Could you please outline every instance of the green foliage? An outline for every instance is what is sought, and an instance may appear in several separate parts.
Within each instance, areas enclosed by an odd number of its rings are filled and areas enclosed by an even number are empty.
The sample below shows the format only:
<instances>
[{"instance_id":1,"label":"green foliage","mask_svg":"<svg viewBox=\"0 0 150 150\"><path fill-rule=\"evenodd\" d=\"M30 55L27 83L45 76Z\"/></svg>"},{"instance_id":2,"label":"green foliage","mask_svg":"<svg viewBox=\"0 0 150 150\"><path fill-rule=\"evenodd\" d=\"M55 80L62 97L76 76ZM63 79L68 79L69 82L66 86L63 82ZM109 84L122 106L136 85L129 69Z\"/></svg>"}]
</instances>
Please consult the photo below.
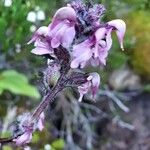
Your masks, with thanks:
<instances>
[{"instance_id":1,"label":"green foliage","mask_svg":"<svg viewBox=\"0 0 150 150\"><path fill-rule=\"evenodd\" d=\"M124 0L125 2L126 3L131 6L138 10L141 9L139 10L144 10L148 9L146 10L150 9L150 1L148 0Z\"/></svg>"},{"instance_id":2,"label":"green foliage","mask_svg":"<svg viewBox=\"0 0 150 150\"><path fill-rule=\"evenodd\" d=\"M30 27L33 25L37 27L37 28L42 25L48 25L50 22L51 13L53 13L55 7L62 4L62 1L60 0L53 1L49 0L42 1L36 0L14 0L12 1L12 5L9 7L5 7L4 5L4 1L2 0L0 2L0 34L0 45L1 43L0 49L4 52L6 53L11 50L15 50L15 45L18 44L25 45L31 36L32 32L31 34ZM46 16L46 20L41 21L37 20L38 21L34 22L27 21L27 17L29 12L32 11L36 12L37 10L38 9L42 10L44 11Z\"/></svg>"},{"instance_id":3,"label":"green foliage","mask_svg":"<svg viewBox=\"0 0 150 150\"><path fill-rule=\"evenodd\" d=\"M109 57L109 64L111 65L111 69L115 69L119 68L123 65L124 65L128 58L127 57L124 53L125 52L114 51L116 52L111 53L111 55Z\"/></svg>"},{"instance_id":4,"label":"green foliage","mask_svg":"<svg viewBox=\"0 0 150 150\"><path fill-rule=\"evenodd\" d=\"M4 147L3 145L3 150L14 150L9 146L5 145Z\"/></svg>"},{"instance_id":5,"label":"green foliage","mask_svg":"<svg viewBox=\"0 0 150 150\"><path fill-rule=\"evenodd\" d=\"M3 90L8 90L13 93L15 94L19 94L29 96L36 98L40 98L40 95L37 89L33 86L29 84L27 79L25 75L19 73L13 70L6 70L8 71L3 71L0 75L0 92L2 93Z\"/></svg>"},{"instance_id":6,"label":"green foliage","mask_svg":"<svg viewBox=\"0 0 150 150\"><path fill-rule=\"evenodd\" d=\"M150 16L150 12L148 11L137 11L133 13L128 17L128 18L127 22L129 27L128 30L131 30L133 33L134 38L135 36L136 42L135 40L135 45L132 49L133 51L131 57L131 62L135 71L141 75L147 78L148 79L150 79L150 44L150 34L149 36L150 30L150 19L149 21ZM131 26L134 24L136 24L136 26Z\"/></svg>"},{"instance_id":7,"label":"green foliage","mask_svg":"<svg viewBox=\"0 0 150 150\"><path fill-rule=\"evenodd\" d=\"M146 92L150 92L150 84L144 86L144 91Z\"/></svg>"},{"instance_id":8,"label":"green foliage","mask_svg":"<svg viewBox=\"0 0 150 150\"><path fill-rule=\"evenodd\" d=\"M64 148L65 144L64 140L63 139L60 139L56 140L51 144L52 148L56 150L60 150Z\"/></svg>"},{"instance_id":9,"label":"green foliage","mask_svg":"<svg viewBox=\"0 0 150 150\"><path fill-rule=\"evenodd\" d=\"M6 138L11 136L11 132L10 131L6 131L2 133L1 136L1 137Z\"/></svg>"},{"instance_id":10,"label":"green foliage","mask_svg":"<svg viewBox=\"0 0 150 150\"><path fill-rule=\"evenodd\" d=\"M40 137L38 133L39 132L35 132L33 135L32 142L34 143L38 143L40 141Z\"/></svg>"},{"instance_id":11,"label":"green foliage","mask_svg":"<svg viewBox=\"0 0 150 150\"><path fill-rule=\"evenodd\" d=\"M4 51L8 51L9 49L14 47L16 43L21 43L25 42L25 38L29 33L29 28L31 24L32 23L27 22L26 19L29 9L26 4L27 3L24 3L20 0L19 1L15 0L14 0L12 6L13 7L5 7L2 0L0 3L0 12L1 16L0 21L1 28L0 31L1 35L0 36L0 43L2 43L2 45L1 49Z\"/></svg>"},{"instance_id":12,"label":"green foliage","mask_svg":"<svg viewBox=\"0 0 150 150\"><path fill-rule=\"evenodd\" d=\"M2 94L3 90L1 88L0 91L0 96Z\"/></svg>"}]
</instances>

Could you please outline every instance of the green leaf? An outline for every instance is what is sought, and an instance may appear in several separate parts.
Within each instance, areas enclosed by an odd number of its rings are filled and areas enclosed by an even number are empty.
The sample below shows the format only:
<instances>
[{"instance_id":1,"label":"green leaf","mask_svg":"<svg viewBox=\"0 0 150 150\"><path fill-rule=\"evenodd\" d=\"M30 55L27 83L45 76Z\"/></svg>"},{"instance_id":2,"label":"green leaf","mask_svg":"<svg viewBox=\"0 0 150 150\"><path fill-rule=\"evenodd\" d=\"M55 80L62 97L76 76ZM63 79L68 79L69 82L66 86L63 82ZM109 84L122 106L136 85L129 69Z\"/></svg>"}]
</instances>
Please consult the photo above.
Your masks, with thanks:
<instances>
[{"instance_id":1,"label":"green leaf","mask_svg":"<svg viewBox=\"0 0 150 150\"><path fill-rule=\"evenodd\" d=\"M38 143L40 141L40 137L38 133L37 132L33 134L32 143Z\"/></svg>"},{"instance_id":2,"label":"green leaf","mask_svg":"<svg viewBox=\"0 0 150 150\"><path fill-rule=\"evenodd\" d=\"M11 136L11 132L9 131L5 131L5 132L1 134L2 139L3 138L6 138Z\"/></svg>"},{"instance_id":3,"label":"green leaf","mask_svg":"<svg viewBox=\"0 0 150 150\"><path fill-rule=\"evenodd\" d=\"M51 144L54 149L63 149L65 145L65 143L63 139L59 139L55 141Z\"/></svg>"},{"instance_id":4,"label":"green leaf","mask_svg":"<svg viewBox=\"0 0 150 150\"><path fill-rule=\"evenodd\" d=\"M144 91L146 92L150 92L150 84L144 86Z\"/></svg>"},{"instance_id":5,"label":"green leaf","mask_svg":"<svg viewBox=\"0 0 150 150\"><path fill-rule=\"evenodd\" d=\"M8 90L14 94L18 94L22 95L29 96L36 98L40 98L40 95L37 89L33 86L28 83L28 80L26 76L17 72L14 70L9 70L2 72L0 75L0 92L1 94L3 90Z\"/></svg>"},{"instance_id":6,"label":"green leaf","mask_svg":"<svg viewBox=\"0 0 150 150\"><path fill-rule=\"evenodd\" d=\"M112 69L115 69L120 68L124 63L125 65L125 61L126 62L128 58L127 57L123 52L118 51L114 51L110 54L109 59L108 61L111 66Z\"/></svg>"},{"instance_id":7,"label":"green leaf","mask_svg":"<svg viewBox=\"0 0 150 150\"><path fill-rule=\"evenodd\" d=\"M3 90L1 88L0 91L0 96L2 94Z\"/></svg>"},{"instance_id":8,"label":"green leaf","mask_svg":"<svg viewBox=\"0 0 150 150\"><path fill-rule=\"evenodd\" d=\"M3 150L11 150L13 149L9 146L5 146L7 145L3 146Z\"/></svg>"}]
</instances>

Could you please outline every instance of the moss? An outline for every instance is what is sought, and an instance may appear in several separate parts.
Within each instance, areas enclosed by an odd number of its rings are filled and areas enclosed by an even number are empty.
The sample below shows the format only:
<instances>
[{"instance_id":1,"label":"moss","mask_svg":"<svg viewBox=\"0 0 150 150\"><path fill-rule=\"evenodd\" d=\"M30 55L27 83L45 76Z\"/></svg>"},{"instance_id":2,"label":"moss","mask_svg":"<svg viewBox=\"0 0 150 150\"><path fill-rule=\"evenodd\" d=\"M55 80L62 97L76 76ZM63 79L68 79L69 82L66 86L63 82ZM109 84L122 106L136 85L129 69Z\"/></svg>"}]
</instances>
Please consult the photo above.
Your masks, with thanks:
<instances>
[{"instance_id":1,"label":"moss","mask_svg":"<svg viewBox=\"0 0 150 150\"><path fill-rule=\"evenodd\" d=\"M135 38L135 45L133 48L133 52L131 58L131 63L135 71L141 75L147 78L148 79L150 79L150 18L150 12L142 11L137 11L139 12L135 12L129 16L128 15L127 24L127 30L130 30Z\"/></svg>"}]
</instances>

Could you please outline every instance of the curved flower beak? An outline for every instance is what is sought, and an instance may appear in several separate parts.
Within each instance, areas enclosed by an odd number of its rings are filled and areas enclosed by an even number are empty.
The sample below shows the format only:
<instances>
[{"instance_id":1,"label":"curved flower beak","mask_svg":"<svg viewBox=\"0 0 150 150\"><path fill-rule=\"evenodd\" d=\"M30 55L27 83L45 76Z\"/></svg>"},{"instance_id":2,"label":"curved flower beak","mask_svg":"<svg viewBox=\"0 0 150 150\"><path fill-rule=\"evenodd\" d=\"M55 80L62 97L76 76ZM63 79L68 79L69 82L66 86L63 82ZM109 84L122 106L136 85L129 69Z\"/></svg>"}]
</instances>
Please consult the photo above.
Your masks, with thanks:
<instances>
[{"instance_id":1,"label":"curved flower beak","mask_svg":"<svg viewBox=\"0 0 150 150\"><path fill-rule=\"evenodd\" d=\"M115 30L120 44L121 49L124 50L123 44L123 40L125 33L126 29L126 25L124 21L120 19L115 19L117 20L113 20L109 22L108 21L108 25L112 26Z\"/></svg>"},{"instance_id":2,"label":"curved flower beak","mask_svg":"<svg viewBox=\"0 0 150 150\"><path fill-rule=\"evenodd\" d=\"M58 9L53 18L52 23L50 27L51 27L51 29L55 27L60 21L68 19L66 20L69 20L75 22L76 20L76 13L74 9L70 7L63 7L59 9Z\"/></svg>"}]
</instances>

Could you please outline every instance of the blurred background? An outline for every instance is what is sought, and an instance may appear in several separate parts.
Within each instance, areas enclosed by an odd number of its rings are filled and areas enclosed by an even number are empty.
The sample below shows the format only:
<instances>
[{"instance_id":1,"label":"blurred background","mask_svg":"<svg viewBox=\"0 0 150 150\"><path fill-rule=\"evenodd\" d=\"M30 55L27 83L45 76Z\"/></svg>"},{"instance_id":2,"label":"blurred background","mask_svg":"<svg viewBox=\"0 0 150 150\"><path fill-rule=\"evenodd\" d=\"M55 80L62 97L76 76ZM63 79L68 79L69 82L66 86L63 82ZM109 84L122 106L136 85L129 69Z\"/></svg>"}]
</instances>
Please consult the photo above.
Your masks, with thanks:
<instances>
[{"instance_id":1,"label":"blurred background","mask_svg":"<svg viewBox=\"0 0 150 150\"><path fill-rule=\"evenodd\" d=\"M94 2L98 2L104 4L107 10L105 15L101 20L105 22L118 18L123 19L127 25L127 30L124 42L125 52L121 51L115 33L113 37L113 46L109 55L106 68L86 68L87 72L95 71L99 73L101 77L101 86L95 102L91 101L89 96L85 97L84 103L77 103L78 93L74 90L68 89L59 94L55 102L51 105L47 111L47 116L45 128L43 132L37 132L33 135L33 139L29 149L34 150L122 150L150 150L150 72L150 0L144 0L98 0ZM11 127L16 117L23 112L31 111L37 106L41 99L44 87L42 85L42 72L46 66L46 59L40 57L34 56L30 53L32 46L26 45L33 33L41 26L49 24L55 11L66 4L65 0L15 0L0 0L0 137L9 137L11 134ZM19 149L10 144L1 147L2 150L8 150Z\"/></svg>"}]
</instances>

